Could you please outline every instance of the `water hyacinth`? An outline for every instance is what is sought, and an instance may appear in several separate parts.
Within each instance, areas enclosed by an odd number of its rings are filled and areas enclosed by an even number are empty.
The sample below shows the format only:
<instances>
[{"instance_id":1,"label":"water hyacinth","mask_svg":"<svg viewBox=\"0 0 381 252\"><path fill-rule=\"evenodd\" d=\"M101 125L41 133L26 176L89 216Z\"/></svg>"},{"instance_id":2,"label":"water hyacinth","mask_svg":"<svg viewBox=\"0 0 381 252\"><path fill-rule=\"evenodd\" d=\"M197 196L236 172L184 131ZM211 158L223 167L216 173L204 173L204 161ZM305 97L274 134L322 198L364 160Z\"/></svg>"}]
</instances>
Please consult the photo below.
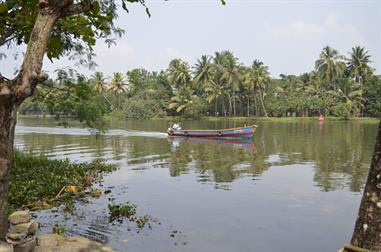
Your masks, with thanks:
<instances>
[{"instance_id":1,"label":"water hyacinth","mask_svg":"<svg viewBox=\"0 0 381 252\"><path fill-rule=\"evenodd\" d=\"M75 163L71 162L67 159L61 160L54 160L48 159L45 155L41 154L37 155L16 150L15 149L12 163L9 199L10 210L16 209L25 206L37 208L47 208L62 203L56 196L64 186L74 185L84 189L92 184L93 182L101 180L103 174L114 171L117 167L114 165L106 164L98 159L91 162Z\"/></svg>"}]
</instances>

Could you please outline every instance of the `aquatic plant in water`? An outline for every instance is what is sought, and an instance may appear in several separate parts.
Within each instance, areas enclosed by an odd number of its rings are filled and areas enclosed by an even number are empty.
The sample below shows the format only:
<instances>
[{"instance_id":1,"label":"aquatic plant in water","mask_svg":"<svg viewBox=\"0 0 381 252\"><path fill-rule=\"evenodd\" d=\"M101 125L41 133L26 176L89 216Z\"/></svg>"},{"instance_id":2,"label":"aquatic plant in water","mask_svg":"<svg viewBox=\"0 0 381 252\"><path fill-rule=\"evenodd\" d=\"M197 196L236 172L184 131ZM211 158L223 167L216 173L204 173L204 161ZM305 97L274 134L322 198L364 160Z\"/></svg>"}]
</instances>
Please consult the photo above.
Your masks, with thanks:
<instances>
[{"instance_id":1,"label":"aquatic plant in water","mask_svg":"<svg viewBox=\"0 0 381 252\"><path fill-rule=\"evenodd\" d=\"M66 207L69 212L74 209L70 199L83 196L85 195L79 193L67 192L63 195L56 197L63 187L75 185L79 188L85 189L93 183L102 179L102 175L117 170L115 165L106 164L100 160L96 160L92 162L76 163L71 162L67 159L61 160L56 160L48 159L45 155L41 154L37 155L16 150L15 149L12 164L10 189L8 198L9 202L10 210L16 209L22 207L27 207L31 209L35 209L48 208L59 205L67 202Z\"/></svg>"},{"instance_id":2,"label":"aquatic plant in water","mask_svg":"<svg viewBox=\"0 0 381 252\"><path fill-rule=\"evenodd\" d=\"M108 207L110 214L109 218L110 222L117 221L121 223L122 223L124 219L128 219L130 222L134 222L139 229L140 229L144 228L148 223L148 227L151 228L151 224L149 223L150 217L147 215L141 216L137 216L136 211L136 205L129 203L131 202L127 202L123 204L109 204Z\"/></svg>"}]
</instances>

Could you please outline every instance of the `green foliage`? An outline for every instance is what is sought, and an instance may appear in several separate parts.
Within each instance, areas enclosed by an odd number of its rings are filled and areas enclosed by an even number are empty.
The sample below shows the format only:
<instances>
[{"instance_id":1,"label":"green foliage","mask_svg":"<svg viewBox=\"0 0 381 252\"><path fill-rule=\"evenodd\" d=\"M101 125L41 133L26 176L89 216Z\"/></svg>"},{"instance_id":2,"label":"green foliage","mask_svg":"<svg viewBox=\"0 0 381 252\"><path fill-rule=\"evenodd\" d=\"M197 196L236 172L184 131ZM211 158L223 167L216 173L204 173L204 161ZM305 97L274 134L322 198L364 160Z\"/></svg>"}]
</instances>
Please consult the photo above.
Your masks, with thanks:
<instances>
[{"instance_id":1,"label":"green foliage","mask_svg":"<svg viewBox=\"0 0 381 252\"><path fill-rule=\"evenodd\" d=\"M125 114L126 118L141 119L158 118L162 118L166 116L165 112L162 109L159 102L155 100L142 100L137 97L133 97L135 98L130 99L125 108Z\"/></svg>"},{"instance_id":2,"label":"green foliage","mask_svg":"<svg viewBox=\"0 0 381 252\"><path fill-rule=\"evenodd\" d=\"M352 117L353 113L351 104L346 102L341 102L337 104L333 107L333 115L338 116L336 117L341 117L345 119L348 119Z\"/></svg>"},{"instance_id":3,"label":"green foliage","mask_svg":"<svg viewBox=\"0 0 381 252\"><path fill-rule=\"evenodd\" d=\"M107 114L106 118L112 120L123 120L125 119L125 115L123 111L119 111L115 110Z\"/></svg>"},{"instance_id":4,"label":"green foliage","mask_svg":"<svg viewBox=\"0 0 381 252\"><path fill-rule=\"evenodd\" d=\"M50 60L57 59L65 55L70 54L72 59L78 59L81 64L86 64L90 66L95 64L92 60L93 53L92 51L97 39L102 39L109 45L115 43L116 38L120 37L125 31L117 27L114 22L117 17L117 12L118 2L122 3L123 7L127 10L127 3L139 3L145 7L148 15L149 13L144 0L122 0L118 1L110 0L101 0L99 1L92 1L92 6L91 10L77 15L62 17L57 21L48 41L47 50L47 55ZM19 45L28 43L38 12L40 9L38 0L31 0L27 1L17 0L5 0L0 2L0 46L5 45Z\"/></svg>"},{"instance_id":5,"label":"green foliage","mask_svg":"<svg viewBox=\"0 0 381 252\"><path fill-rule=\"evenodd\" d=\"M109 204L108 207L110 214L110 221L115 221L123 222L123 219L127 218L130 222L134 222L139 229L140 229L144 228L147 223L150 228L149 219L150 221L150 219L148 215L141 216L137 216L136 207L136 205L129 203L131 202L127 202L123 204Z\"/></svg>"},{"instance_id":6,"label":"green foliage","mask_svg":"<svg viewBox=\"0 0 381 252\"><path fill-rule=\"evenodd\" d=\"M102 133L106 131L106 126L103 117L106 112L107 108L106 100L103 96L98 94L94 87L83 75L76 74L72 71L68 71L58 70L58 79L55 81L50 81L49 85L41 86L38 88L37 95L23 105L20 109L21 113L27 113L33 111L42 112L43 114L48 113L55 116L58 119L62 119L66 117L70 117L78 120L95 131L97 133Z\"/></svg>"},{"instance_id":7,"label":"green foliage","mask_svg":"<svg viewBox=\"0 0 381 252\"><path fill-rule=\"evenodd\" d=\"M72 185L76 185L85 188L90 185L92 181L101 179L102 174L110 172L117 168L113 165L109 165L97 160L90 163L73 163L68 160L51 160L43 155L36 155L15 150L12 161L10 190L8 196L10 207L14 209L41 201L52 199L56 196L63 186ZM73 210L73 205L70 198L66 198L66 207L68 211Z\"/></svg>"},{"instance_id":8,"label":"green foliage","mask_svg":"<svg viewBox=\"0 0 381 252\"><path fill-rule=\"evenodd\" d=\"M297 116L301 117L325 115L347 118L363 116L376 116L381 114L381 91L380 76L373 76L373 69L369 68L370 57L363 47L354 47L346 60L338 51L330 47L325 47L316 62L316 70L299 75L280 75L280 79L271 79L268 67L258 60L254 60L251 66L246 67L229 51L216 52L213 56L203 55L192 68L189 64L179 59L172 60L166 71L150 72L142 68L129 70L126 74L116 72L110 77L105 77L98 71L88 80L82 76L73 77L63 74L65 81L58 80L49 85L58 88L44 99L47 87L40 87L42 95L35 97L33 102L27 102L21 109L22 113L51 113L59 117L69 115L85 121L92 127L102 128L102 115L108 112L108 118L121 119L127 118L142 119L170 116L180 116L193 119L208 115L231 116Z\"/></svg>"},{"instance_id":9,"label":"green foliage","mask_svg":"<svg viewBox=\"0 0 381 252\"><path fill-rule=\"evenodd\" d=\"M184 114L183 114L185 118L194 119L199 119L205 112L207 105L206 101L203 99L197 96L193 96L191 99L190 104L184 111Z\"/></svg>"},{"instance_id":10,"label":"green foliage","mask_svg":"<svg viewBox=\"0 0 381 252\"><path fill-rule=\"evenodd\" d=\"M57 225L53 226L52 232L53 234L62 235L65 233L65 228L66 227L62 226L55 224Z\"/></svg>"},{"instance_id":11,"label":"green foliage","mask_svg":"<svg viewBox=\"0 0 381 252\"><path fill-rule=\"evenodd\" d=\"M379 76L372 76L369 80L364 83L364 95L363 93L365 100L365 111L366 115L371 116L380 117L381 115L381 77Z\"/></svg>"}]
</instances>

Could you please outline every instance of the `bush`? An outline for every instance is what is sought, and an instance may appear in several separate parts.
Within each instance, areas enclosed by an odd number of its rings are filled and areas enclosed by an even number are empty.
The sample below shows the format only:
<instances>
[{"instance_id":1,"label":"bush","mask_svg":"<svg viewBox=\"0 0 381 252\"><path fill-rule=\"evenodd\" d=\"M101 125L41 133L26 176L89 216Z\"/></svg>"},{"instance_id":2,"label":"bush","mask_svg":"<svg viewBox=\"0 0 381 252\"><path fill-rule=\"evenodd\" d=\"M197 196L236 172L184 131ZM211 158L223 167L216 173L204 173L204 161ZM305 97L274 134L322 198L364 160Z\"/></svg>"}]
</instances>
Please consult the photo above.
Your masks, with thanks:
<instances>
[{"instance_id":1,"label":"bush","mask_svg":"<svg viewBox=\"0 0 381 252\"><path fill-rule=\"evenodd\" d=\"M68 159L62 160L51 160L42 154L36 155L15 150L12 161L10 190L8 196L10 208L14 209L40 201L54 198L63 187L69 185L76 185L82 188L90 186L92 181L99 179L103 173L110 172L117 168L113 165L109 165L97 160L90 163L71 163Z\"/></svg>"},{"instance_id":2,"label":"bush","mask_svg":"<svg viewBox=\"0 0 381 252\"><path fill-rule=\"evenodd\" d=\"M126 107L125 108L125 116L128 118L141 119L158 118L162 118L166 116L166 114L163 110L160 104L155 100L148 100L132 98L128 102Z\"/></svg>"},{"instance_id":3,"label":"bush","mask_svg":"<svg viewBox=\"0 0 381 252\"><path fill-rule=\"evenodd\" d=\"M186 118L193 119L197 119L201 117L204 113L207 108L207 103L201 98L197 96L193 96L189 106L184 110L184 112L183 116Z\"/></svg>"},{"instance_id":4,"label":"bush","mask_svg":"<svg viewBox=\"0 0 381 252\"><path fill-rule=\"evenodd\" d=\"M348 119L352 117L353 115L353 109L351 104L347 102L346 103L342 102L339 103L333 107L333 111L332 111L335 116L345 118L343 119Z\"/></svg>"}]
</instances>

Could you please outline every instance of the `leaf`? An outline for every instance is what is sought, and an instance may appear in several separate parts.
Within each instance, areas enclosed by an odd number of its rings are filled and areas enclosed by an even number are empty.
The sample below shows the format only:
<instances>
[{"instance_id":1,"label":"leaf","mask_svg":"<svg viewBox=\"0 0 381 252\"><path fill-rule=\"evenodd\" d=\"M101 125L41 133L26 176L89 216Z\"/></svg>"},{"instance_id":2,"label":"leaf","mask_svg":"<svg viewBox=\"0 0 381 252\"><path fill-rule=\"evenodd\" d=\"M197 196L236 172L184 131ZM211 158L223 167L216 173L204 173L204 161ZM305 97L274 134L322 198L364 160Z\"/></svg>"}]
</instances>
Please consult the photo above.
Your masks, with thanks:
<instances>
[{"instance_id":1,"label":"leaf","mask_svg":"<svg viewBox=\"0 0 381 252\"><path fill-rule=\"evenodd\" d=\"M150 10L149 12L149 8L146 7L145 9L148 16L151 17Z\"/></svg>"},{"instance_id":2,"label":"leaf","mask_svg":"<svg viewBox=\"0 0 381 252\"><path fill-rule=\"evenodd\" d=\"M122 1L122 8L128 13L129 13L129 9L128 11L125 1Z\"/></svg>"},{"instance_id":3,"label":"leaf","mask_svg":"<svg viewBox=\"0 0 381 252\"><path fill-rule=\"evenodd\" d=\"M100 6L98 1L95 1L93 4L92 10L93 14L98 15L100 12Z\"/></svg>"},{"instance_id":4,"label":"leaf","mask_svg":"<svg viewBox=\"0 0 381 252\"><path fill-rule=\"evenodd\" d=\"M6 13L8 11L8 7L7 3L1 3L0 6L0 13Z\"/></svg>"}]
</instances>

